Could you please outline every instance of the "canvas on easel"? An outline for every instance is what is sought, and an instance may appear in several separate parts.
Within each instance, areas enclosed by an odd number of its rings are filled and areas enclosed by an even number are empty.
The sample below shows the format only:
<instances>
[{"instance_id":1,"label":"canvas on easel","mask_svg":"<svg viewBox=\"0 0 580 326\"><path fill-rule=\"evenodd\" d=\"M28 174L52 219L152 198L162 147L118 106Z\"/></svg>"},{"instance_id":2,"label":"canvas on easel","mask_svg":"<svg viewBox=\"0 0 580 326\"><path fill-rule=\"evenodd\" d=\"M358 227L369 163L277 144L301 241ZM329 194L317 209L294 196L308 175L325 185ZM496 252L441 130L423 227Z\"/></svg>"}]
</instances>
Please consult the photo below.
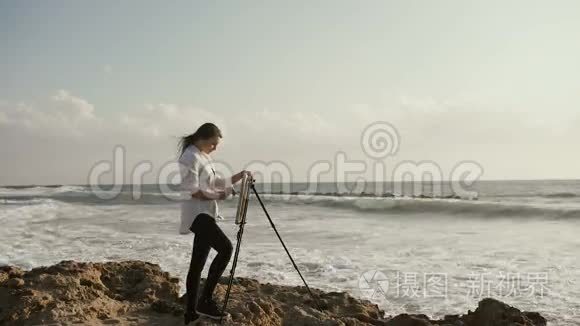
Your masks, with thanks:
<instances>
[{"instance_id":1,"label":"canvas on easel","mask_svg":"<svg viewBox=\"0 0 580 326\"><path fill-rule=\"evenodd\" d=\"M244 175L241 182L241 189L240 187L238 206L236 216L235 223L239 225L240 224L244 224L246 221L246 216L248 205L249 196L251 183L253 182L252 178Z\"/></svg>"}]
</instances>

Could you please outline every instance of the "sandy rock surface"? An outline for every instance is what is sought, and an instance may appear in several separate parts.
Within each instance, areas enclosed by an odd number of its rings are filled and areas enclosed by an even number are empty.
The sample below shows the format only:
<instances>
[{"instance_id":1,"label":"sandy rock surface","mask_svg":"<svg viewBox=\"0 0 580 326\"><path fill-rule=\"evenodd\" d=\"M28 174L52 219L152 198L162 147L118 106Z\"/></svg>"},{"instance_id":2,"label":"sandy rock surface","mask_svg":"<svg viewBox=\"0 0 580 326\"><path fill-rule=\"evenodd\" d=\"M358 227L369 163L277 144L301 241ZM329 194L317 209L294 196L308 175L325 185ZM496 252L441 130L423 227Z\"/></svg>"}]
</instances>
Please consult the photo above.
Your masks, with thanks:
<instances>
[{"instance_id":1,"label":"sandy rock surface","mask_svg":"<svg viewBox=\"0 0 580 326\"><path fill-rule=\"evenodd\" d=\"M0 325L183 325L183 298L179 297L179 280L165 272L157 265L140 261L131 261L96 263L85 263L70 261L64 261L49 267L41 267L26 271L10 266L0 267ZM392 317L385 317L385 313L375 304L365 300L359 300L344 292L326 292L316 289L312 289L322 310L317 309L305 287L263 284L254 279L238 278L233 286L227 310L232 315L223 325L364 325L419 326L443 325L452 326L545 326L547 321L539 314L532 312L522 312L499 301L489 298L481 301L476 309L463 315L450 315L441 320L431 320L427 316L402 314ZM218 300L224 297L227 286L227 279L223 278L217 288L215 296ZM208 320L204 320L196 325L213 325L218 323Z\"/></svg>"}]
</instances>

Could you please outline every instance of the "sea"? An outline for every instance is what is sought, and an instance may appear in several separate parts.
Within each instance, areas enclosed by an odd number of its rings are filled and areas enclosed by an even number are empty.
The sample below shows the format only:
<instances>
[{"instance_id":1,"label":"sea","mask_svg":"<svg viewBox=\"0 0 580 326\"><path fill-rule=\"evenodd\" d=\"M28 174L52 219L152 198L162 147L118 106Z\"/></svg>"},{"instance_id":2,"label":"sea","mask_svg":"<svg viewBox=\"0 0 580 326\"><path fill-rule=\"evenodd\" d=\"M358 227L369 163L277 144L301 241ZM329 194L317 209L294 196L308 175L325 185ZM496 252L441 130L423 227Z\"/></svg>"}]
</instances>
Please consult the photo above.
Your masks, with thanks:
<instances>
[{"instance_id":1,"label":"sea","mask_svg":"<svg viewBox=\"0 0 580 326\"><path fill-rule=\"evenodd\" d=\"M469 196L452 192L453 187L444 183L434 191L433 183L368 183L361 189L353 184L319 183L314 186L303 183L285 184L256 184L256 189L283 240L309 286L329 291L347 291L355 297L375 302L390 315L402 313L423 313L435 318L474 310L481 298L492 297L523 310L540 312L553 325L580 325L580 180L533 180L529 181L478 181L470 185ZM65 260L94 261L112 261L134 259L153 262L181 279L182 291L190 261L193 235L179 235L180 210L177 190L171 185L129 185L96 189L81 185L51 185L47 186L0 186L0 265L15 265L28 269ZM255 278L262 282L290 285L303 285L256 198L251 195L235 276ZM221 219L217 222L235 245L239 226L234 223L238 200L234 196L220 203ZM213 250L204 269L204 278L214 255ZM229 276L231 263L223 275Z\"/></svg>"}]
</instances>

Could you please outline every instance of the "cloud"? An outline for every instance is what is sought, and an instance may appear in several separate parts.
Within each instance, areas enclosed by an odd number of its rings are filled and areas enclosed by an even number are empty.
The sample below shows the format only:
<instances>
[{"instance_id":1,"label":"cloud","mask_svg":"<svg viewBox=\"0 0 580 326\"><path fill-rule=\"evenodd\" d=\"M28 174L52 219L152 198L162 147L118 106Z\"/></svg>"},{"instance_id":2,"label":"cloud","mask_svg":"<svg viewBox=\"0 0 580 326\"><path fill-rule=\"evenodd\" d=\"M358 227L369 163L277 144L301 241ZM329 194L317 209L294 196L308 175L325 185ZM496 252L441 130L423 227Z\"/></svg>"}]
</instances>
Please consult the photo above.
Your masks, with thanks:
<instances>
[{"instance_id":1,"label":"cloud","mask_svg":"<svg viewBox=\"0 0 580 326\"><path fill-rule=\"evenodd\" d=\"M225 125L224 120L219 116L207 110L190 106L179 106L174 104L161 103L157 104L146 104L144 109L129 111L120 114L120 120L119 128L132 133L136 133L142 136L158 138L158 137L179 136L193 132L198 126L205 122L210 121L215 123L223 129Z\"/></svg>"},{"instance_id":2,"label":"cloud","mask_svg":"<svg viewBox=\"0 0 580 326\"><path fill-rule=\"evenodd\" d=\"M74 136L83 137L88 129L93 129L101 122L95 115L94 110L94 106L84 99L71 95L67 90L59 90L54 94L42 105L42 109L31 104L23 103L13 104L15 105L4 104L0 109L0 123L16 132L35 134L41 134L45 136Z\"/></svg>"},{"instance_id":3,"label":"cloud","mask_svg":"<svg viewBox=\"0 0 580 326\"><path fill-rule=\"evenodd\" d=\"M66 136L91 137L100 139L114 135L122 139L139 138L159 139L192 133L201 124L208 121L216 123L222 130L225 136L245 137L247 141L265 141L281 143L291 141L315 143L324 143L342 141L346 138L357 141L365 125L378 120L395 121L402 125L409 125L408 118L412 117L413 123L418 125L425 124L425 120L440 120L448 115L444 112L428 113L423 107L416 105L411 109L405 108L397 114L393 114L393 110L387 113L383 109L364 106L365 110L361 110L361 106L350 112L322 114L315 112L303 112L299 111L287 112L270 109L246 112L232 112L227 117L199 107L178 105L170 103L147 103L141 107L105 117L89 101L66 90L58 90L46 100L36 104L21 103L10 106L0 106L0 123L18 128L20 132L24 132L56 136ZM264 135L276 135L265 139ZM409 98L402 103L409 103Z\"/></svg>"},{"instance_id":4,"label":"cloud","mask_svg":"<svg viewBox=\"0 0 580 326\"><path fill-rule=\"evenodd\" d=\"M528 142L532 140L549 139L563 135L569 135L574 126L568 116L548 119L544 112L522 112L507 110L465 99L438 99L433 97L393 96L383 106L357 105L346 111L324 113L308 111L285 112L268 108L251 112L233 111L227 117L203 108L166 103L147 103L142 107L107 116L103 115L87 100L67 90L60 89L39 104L21 103L14 104L0 103L0 125L11 128L15 132L49 136L70 136L101 139L115 135L124 140L146 137L150 139L165 139L190 133L207 120L216 123L222 130L225 136L243 137L245 141L258 141L284 144L293 140L312 143L357 143L365 126L376 121L388 121L398 129L402 136L403 146L414 146L418 144L469 146L476 144L503 144L507 142ZM264 138L264 135L276 136Z\"/></svg>"},{"instance_id":5,"label":"cloud","mask_svg":"<svg viewBox=\"0 0 580 326\"><path fill-rule=\"evenodd\" d=\"M232 111L226 116L217 112L193 106L168 103L147 103L140 107L113 114L104 114L88 100L68 90L59 90L39 102L6 103L0 101L0 148L3 158L1 170L30 169L37 171L37 175L26 176L31 184L41 179L59 183L64 181L48 178L53 175L74 180L84 180L87 169L95 162L110 158L113 145L121 144L135 160L165 161L174 159L177 137L193 132L203 122L214 122L223 130L225 141L223 150L216 154L226 161L240 166L254 159L281 160L292 166L297 176L315 161L333 158L337 151L345 151L350 159L367 159L360 146L361 135L365 127L376 121L388 121L396 127L401 137L400 151L391 163L401 160L432 160L452 166L459 160L473 159L485 165L487 176L510 177L525 162L549 163L547 158L556 157L566 165L559 170L570 175L580 161L580 157L569 149L576 147L578 117L571 118L562 116L549 118L546 112L529 112L506 109L471 99L438 99L434 97L394 96L381 105L354 105L350 110L334 111L284 111L273 109L250 111ZM516 177L525 178L524 172L531 177L559 176L528 164L529 168ZM50 169L36 170L36 161L41 153L42 160L51 159ZM511 175L503 176L501 171L508 171ZM23 164L31 164L27 169Z\"/></svg>"},{"instance_id":6,"label":"cloud","mask_svg":"<svg viewBox=\"0 0 580 326\"><path fill-rule=\"evenodd\" d=\"M103 140L116 135L125 140L145 137L150 138L161 138L169 136L179 136L189 133L206 121L212 121L221 126L225 125L224 119L206 110L190 106L180 106L173 104L162 103L156 104L146 104L141 108L107 116L100 114L89 101L66 90L58 90L48 98L38 104L21 103L15 104L3 103L0 107L0 124L11 129L13 134L20 134L24 133L37 136L90 138Z\"/></svg>"},{"instance_id":7,"label":"cloud","mask_svg":"<svg viewBox=\"0 0 580 326\"><path fill-rule=\"evenodd\" d=\"M361 104L354 106L350 113L351 122L360 126L377 121L387 121L393 124L401 133L404 147L414 146L423 147L428 146L448 148L452 147L468 149L481 145L529 144L538 141L551 141L565 134L564 130L570 129L568 121L573 117L562 115L548 115L545 110L539 111L531 111L526 108L508 107L478 99L465 97L449 98L425 97L409 95L401 95L388 97L381 106L373 106Z\"/></svg>"},{"instance_id":8,"label":"cloud","mask_svg":"<svg viewBox=\"0 0 580 326\"><path fill-rule=\"evenodd\" d=\"M251 113L247 113L236 117L238 129L242 132L247 133L277 135L274 139L281 138L288 138L306 140L316 139L320 141L334 134L336 130L333 119L327 119L316 113L312 112L284 112L267 109Z\"/></svg>"},{"instance_id":9,"label":"cloud","mask_svg":"<svg viewBox=\"0 0 580 326\"><path fill-rule=\"evenodd\" d=\"M66 117L76 120L95 119L94 110L94 106L86 100L79 97L72 96L68 91L64 90L58 90L51 98L53 102L59 105L56 110L56 112Z\"/></svg>"},{"instance_id":10,"label":"cloud","mask_svg":"<svg viewBox=\"0 0 580 326\"><path fill-rule=\"evenodd\" d=\"M67 90L58 90L49 96L36 102L15 103L0 102L0 155L3 159L0 163L0 184L9 183L82 183L86 181L88 171L97 162L111 159L114 146L122 145L127 151L127 166L142 160L157 162L156 168L174 158L176 151L177 137L192 132L203 122L213 121L222 127L223 119L211 112L200 108L163 103L155 104L144 104L143 107L111 114L98 109L89 101ZM26 175L17 173L13 171L28 171Z\"/></svg>"}]
</instances>

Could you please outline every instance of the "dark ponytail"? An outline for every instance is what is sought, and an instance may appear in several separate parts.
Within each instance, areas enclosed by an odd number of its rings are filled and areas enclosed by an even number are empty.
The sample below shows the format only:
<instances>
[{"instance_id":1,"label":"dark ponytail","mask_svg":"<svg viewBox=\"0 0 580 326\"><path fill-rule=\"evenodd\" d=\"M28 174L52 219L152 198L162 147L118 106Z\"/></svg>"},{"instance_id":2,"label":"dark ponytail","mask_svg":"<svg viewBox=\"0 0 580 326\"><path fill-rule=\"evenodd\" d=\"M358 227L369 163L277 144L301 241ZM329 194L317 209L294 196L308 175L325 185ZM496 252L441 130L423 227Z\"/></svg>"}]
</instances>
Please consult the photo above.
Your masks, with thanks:
<instances>
[{"instance_id":1,"label":"dark ponytail","mask_svg":"<svg viewBox=\"0 0 580 326\"><path fill-rule=\"evenodd\" d=\"M181 155L188 146L192 145L199 140L203 140L211 138L217 136L221 138L222 134L219 128L215 124L211 123L204 123L192 134L181 137L178 144L178 148Z\"/></svg>"}]
</instances>

